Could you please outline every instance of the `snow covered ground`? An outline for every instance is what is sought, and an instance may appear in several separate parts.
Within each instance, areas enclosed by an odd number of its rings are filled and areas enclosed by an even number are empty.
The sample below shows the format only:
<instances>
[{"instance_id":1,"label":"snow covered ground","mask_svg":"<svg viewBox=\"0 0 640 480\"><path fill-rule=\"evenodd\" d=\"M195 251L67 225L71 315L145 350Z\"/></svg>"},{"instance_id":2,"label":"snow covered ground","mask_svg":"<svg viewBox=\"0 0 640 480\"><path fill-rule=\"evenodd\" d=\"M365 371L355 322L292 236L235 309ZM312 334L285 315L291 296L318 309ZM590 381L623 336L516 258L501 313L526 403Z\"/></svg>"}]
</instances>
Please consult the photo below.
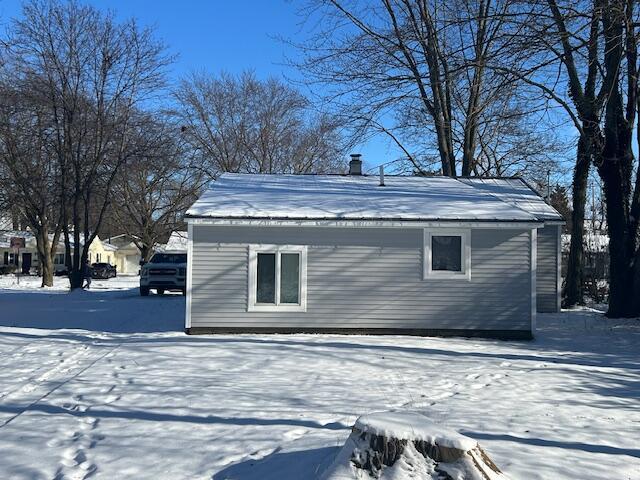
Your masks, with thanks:
<instances>
[{"instance_id":1,"label":"snow covered ground","mask_svg":"<svg viewBox=\"0 0 640 480\"><path fill-rule=\"evenodd\" d=\"M640 321L608 321L595 312L582 311L540 316L538 339L530 343L459 339L317 335L254 335L189 337L181 333L185 298L179 295L139 297L136 276L94 282L91 292L64 293L65 279L57 279L54 289L37 289L37 279L21 279L20 288L9 277L0 278L0 479L126 478L173 479L314 479L332 460L359 414L392 409L421 411L434 422L448 426L478 441L512 479L640 479Z\"/></svg>"}]
</instances>

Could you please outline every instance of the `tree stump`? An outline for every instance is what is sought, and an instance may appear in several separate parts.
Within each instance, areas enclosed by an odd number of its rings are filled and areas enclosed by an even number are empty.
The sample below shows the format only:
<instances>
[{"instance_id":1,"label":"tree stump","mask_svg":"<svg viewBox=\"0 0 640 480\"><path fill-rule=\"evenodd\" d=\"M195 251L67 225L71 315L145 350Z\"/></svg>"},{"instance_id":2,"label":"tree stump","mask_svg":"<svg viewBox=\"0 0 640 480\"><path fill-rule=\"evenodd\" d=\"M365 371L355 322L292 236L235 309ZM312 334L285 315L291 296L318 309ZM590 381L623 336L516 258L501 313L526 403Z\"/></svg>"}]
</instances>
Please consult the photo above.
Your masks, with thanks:
<instances>
[{"instance_id":1,"label":"tree stump","mask_svg":"<svg viewBox=\"0 0 640 480\"><path fill-rule=\"evenodd\" d=\"M333 463L321 477L326 480L367 479L426 480L506 480L506 477L491 460L476 441L431 422L422 414L410 412L382 412L362 416L356 422L349 437Z\"/></svg>"}]
</instances>

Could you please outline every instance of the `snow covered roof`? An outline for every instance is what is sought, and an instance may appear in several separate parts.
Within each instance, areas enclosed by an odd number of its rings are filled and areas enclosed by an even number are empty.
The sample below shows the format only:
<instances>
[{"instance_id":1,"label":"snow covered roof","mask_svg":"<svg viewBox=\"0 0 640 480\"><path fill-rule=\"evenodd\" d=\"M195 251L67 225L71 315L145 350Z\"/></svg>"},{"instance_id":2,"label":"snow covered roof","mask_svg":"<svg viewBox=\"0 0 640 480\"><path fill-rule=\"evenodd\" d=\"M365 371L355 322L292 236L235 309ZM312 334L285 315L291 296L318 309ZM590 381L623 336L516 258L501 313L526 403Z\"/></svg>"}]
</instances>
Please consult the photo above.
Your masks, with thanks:
<instances>
[{"instance_id":1,"label":"snow covered roof","mask_svg":"<svg viewBox=\"0 0 640 480\"><path fill-rule=\"evenodd\" d=\"M302 219L325 220L418 220L521 221L562 220L561 216L520 179L509 179L490 182L442 177L385 176L385 187L379 186L379 177L373 176L227 174L222 175L187 212L187 217L203 217L225 219Z\"/></svg>"},{"instance_id":2,"label":"snow covered roof","mask_svg":"<svg viewBox=\"0 0 640 480\"><path fill-rule=\"evenodd\" d=\"M168 241L163 247L158 249L160 251L166 253L186 253L188 245L188 232L184 231L176 231L172 232Z\"/></svg>"},{"instance_id":3,"label":"snow covered roof","mask_svg":"<svg viewBox=\"0 0 640 480\"><path fill-rule=\"evenodd\" d=\"M550 205L532 188L524 181L519 178L484 178L475 177L471 178L463 178L459 180L481 190L495 195L499 195L500 199L526 211L534 215L540 220L555 221L563 221L563 217Z\"/></svg>"},{"instance_id":4,"label":"snow covered roof","mask_svg":"<svg viewBox=\"0 0 640 480\"><path fill-rule=\"evenodd\" d=\"M102 244L103 247L105 251L116 251L120 248L116 245L112 244L103 241Z\"/></svg>"},{"instance_id":5,"label":"snow covered roof","mask_svg":"<svg viewBox=\"0 0 640 480\"><path fill-rule=\"evenodd\" d=\"M0 248L10 248L10 238L15 237L25 238L25 243L28 244L35 242L35 237L31 232L27 231L3 230L0 233Z\"/></svg>"},{"instance_id":6,"label":"snow covered roof","mask_svg":"<svg viewBox=\"0 0 640 480\"><path fill-rule=\"evenodd\" d=\"M587 230L584 235L583 240L584 248L586 252L594 253L603 252L607 252L609 247L609 236L606 234L591 232ZM571 238L571 234L562 234L561 238L562 248L562 252L568 253L570 249Z\"/></svg>"}]
</instances>

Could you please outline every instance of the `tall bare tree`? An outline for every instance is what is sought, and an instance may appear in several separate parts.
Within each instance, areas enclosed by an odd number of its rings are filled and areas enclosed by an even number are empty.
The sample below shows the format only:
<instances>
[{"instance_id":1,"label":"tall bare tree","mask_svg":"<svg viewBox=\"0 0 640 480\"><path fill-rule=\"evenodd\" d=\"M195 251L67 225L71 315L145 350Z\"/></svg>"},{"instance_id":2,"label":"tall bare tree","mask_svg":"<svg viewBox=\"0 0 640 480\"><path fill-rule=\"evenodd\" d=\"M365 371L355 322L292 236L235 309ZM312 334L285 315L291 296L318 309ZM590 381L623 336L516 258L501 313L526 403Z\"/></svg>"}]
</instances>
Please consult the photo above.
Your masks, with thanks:
<instances>
[{"instance_id":1,"label":"tall bare tree","mask_svg":"<svg viewBox=\"0 0 640 480\"><path fill-rule=\"evenodd\" d=\"M0 86L0 182L6 206L18 212L24 218L35 235L37 252L42 274L42 286L53 286L53 260L61 233L61 214L57 164L50 148L51 117L49 113L32 94L31 83L15 83L15 78L8 78L8 71L2 71L2 82Z\"/></svg>"},{"instance_id":2,"label":"tall bare tree","mask_svg":"<svg viewBox=\"0 0 640 480\"><path fill-rule=\"evenodd\" d=\"M614 317L640 317L640 163L636 160L633 147L635 130L636 147L640 147L640 135L637 122L640 103L638 76L640 72L638 61L638 4L630 0L601 0L603 49L603 83L607 90L604 124L604 140L601 154L596 160L596 166L603 184L606 203L607 226L610 239L609 245L610 257L610 290L608 315Z\"/></svg>"},{"instance_id":3,"label":"tall bare tree","mask_svg":"<svg viewBox=\"0 0 640 480\"><path fill-rule=\"evenodd\" d=\"M114 182L121 167L136 153L136 144L130 140L138 118L137 113L148 99L163 85L165 68L170 60L164 52L164 46L154 40L151 30L139 28L134 20L117 23L111 14L103 14L94 8L71 1L51 0L32 0L24 5L22 18L11 22L9 43L12 66L20 77L34 79L33 88L52 120L51 132L52 150L57 162L62 206L62 224L66 250L70 259L70 284L72 289L82 287L83 269L91 243L99 233L109 203ZM99 212L93 218L91 212Z\"/></svg>"},{"instance_id":4,"label":"tall bare tree","mask_svg":"<svg viewBox=\"0 0 640 480\"><path fill-rule=\"evenodd\" d=\"M633 151L633 131L637 126L638 94L638 48L637 41L638 13L636 3L620 0L588 0L577 2L560 2L556 0L541 0L530 3L536 11L536 21L527 25L525 40L530 48L526 51L533 63L526 81L541 90L565 110L579 134L573 184L572 238L568 269L564 292L564 304L569 306L582 301L582 267L585 206L590 165L594 165L602 181L606 200L607 224L610 240L610 297L608 315L613 316L640 316L640 259L638 249L638 220L640 213L640 174Z\"/></svg>"},{"instance_id":5,"label":"tall bare tree","mask_svg":"<svg viewBox=\"0 0 640 480\"><path fill-rule=\"evenodd\" d=\"M340 124L332 117L314 112L308 100L292 87L276 79L260 80L250 73L245 73L237 77L223 74L218 78L206 73L197 73L184 80L174 94L178 103L177 117L183 126L183 134L194 150L194 166L203 170L212 179L222 172L271 173L319 173L343 170L342 157L344 146L340 131Z\"/></svg>"},{"instance_id":6,"label":"tall bare tree","mask_svg":"<svg viewBox=\"0 0 640 480\"><path fill-rule=\"evenodd\" d=\"M536 92L554 105L557 114L569 120L569 129L574 128L578 135L572 182L572 232L567 271L563 289L563 305L567 307L584 302L583 293L584 222L589 170L602 145L601 121L607 93L606 87L601 80L599 56L602 46L598 27L601 15L599 0L581 2L577 8L572 4L563 9L555 0L532 0L525 3L526 7L508 21L518 33L514 48L509 52L516 58L507 62L507 66L493 67L516 77L532 89L529 94Z\"/></svg>"},{"instance_id":7,"label":"tall bare tree","mask_svg":"<svg viewBox=\"0 0 640 480\"><path fill-rule=\"evenodd\" d=\"M143 259L148 261L156 245L170 236L171 232L183 226L183 214L195 200L204 182L207 178L200 169L192 168L189 156L190 151L186 146L179 128L173 122L159 121L148 117L137 135L139 140L141 154L135 156L122 168L115 183L111 210L117 226L122 232L129 234L140 251Z\"/></svg>"},{"instance_id":8,"label":"tall bare tree","mask_svg":"<svg viewBox=\"0 0 640 480\"><path fill-rule=\"evenodd\" d=\"M449 176L478 174L488 167L486 153L500 151L501 136L492 134L507 122L522 125L536 105L533 99L524 100L518 96L517 79L506 70L491 68L495 63L503 65L509 58L505 53L515 35L507 19L519 8L519 3L511 0L379 0L372 2L360 0L311 0L308 24L319 25L313 32L311 40L298 46L305 53L305 60L297 65L311 76L310 84L321 83L327 92L324 99L340 106L340 111L356 129L356 134L376 131L385 133L401 148L418 171L431 170L436 163L428 161L437 159L441 173ZM528 140L520 145L531 144L534 133L524 128L513 128L509 131L522 133Z\"/></svg>"}]
</instances>

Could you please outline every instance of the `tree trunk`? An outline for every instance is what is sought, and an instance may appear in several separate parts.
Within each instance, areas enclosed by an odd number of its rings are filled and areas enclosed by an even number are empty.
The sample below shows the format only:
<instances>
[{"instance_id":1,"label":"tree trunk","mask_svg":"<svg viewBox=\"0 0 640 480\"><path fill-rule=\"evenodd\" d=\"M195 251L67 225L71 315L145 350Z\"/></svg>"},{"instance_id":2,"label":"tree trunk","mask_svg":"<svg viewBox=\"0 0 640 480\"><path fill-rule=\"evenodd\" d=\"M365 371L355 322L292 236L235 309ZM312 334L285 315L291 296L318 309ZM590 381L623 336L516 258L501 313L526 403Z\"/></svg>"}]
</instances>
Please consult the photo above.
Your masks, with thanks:
<instances>
[{"instance_id":1,"label":"tree trunk","mask_svg":"<svg viewBox=\"0 0 640 480\"><path fill-rule=\"evenodd\" d=\"M141 249L141 257L143 261L148 262L150 259L153 253L153 248L150 246L146 244L142 244Z\"/></svg>"},{"instance_id":2,"label":"tree trunk","mask_svg":"<svg viewBox=\"0 0 640 480\"><path fill-rule=\"evenodd\" d=\"M40 225L36 228L33 224L32 227L35 232L36 248L41 270L42 278L41 287L49 287L53 286L53 262L50 249L50 243L48 235L49 231L46 225Z\"/></svg>"},{"instance_id":3,"label":"tree trunk","mask_svg":"<svg viewBox=\"0 0 640 480\"><path fill-rule=\"evenodd\" d=\"M634 263L637 256L637 233L634 220L631 215L631 180L634 161L632 143L635 120L635 100L623 96L620 66L625 54L623 43L625 37L624 27L629 19L625 14L629 14L623 1L612 1L604 11L603 22L605 41L605 71L612 78L609 99L605 108L604 143L602 158L597 162L599 175L603 181L606 203L607 224L609 236L610 270L610 287L608 317L633 317L640 316L640 312L634 309L640 286L636 282L635 267ZM628 78L636 80L635 61L632 65L626 65ZM625 108L625 99L632 103L632 108Z\"/></svg>"},{"instance_id":4,"label":"tree trunk","mask_svg":"<svg viewBox=\"0 0 640 480\"><path fill-rule=\"evenodd\" d=\"M572 204L573 208L572 215L572 227L570 249L566 276L563 294L563 308L569 308L579 304L584 304L583 289L584 228L584 223L588 176L590 167L592 147L593 143L589 137L589 133L585 130L580 138L578 144L576 165L574 170Z\"/></svg>"},{"instance_id":5,"label":"tree trunk","mask_svg":"<svg viewBox=\"0 0 640 480\"><path fill-rule=\"evenodd\" d=\"M633 283L636 288L636 292L632 295L631 300L631 313L636 317L640 317L640 294L638 294L638 290L640 287L640 248L638 248L635 255L633 270Z\"/></svg>"},{"instance_id":6,"label":"tree trunk","mask_svg":"<svg viewBox=\"0 0 640 480\"><path fill-rule=\"evenodd\" d=\"M84 277L84 266L87 259L86 254L84 254L84 249L80 244L80 236L78 232L74 231L73 236L73 255L69 254L68 266L70 289L73 290L82 288ZM65 240L65 250L70 253L71 249L70 240L67 233Z\"/></svg>"},{"instance_id":7,"label":"tree trunk","mask_svg":"<svg viewBox=\"0 0 640 480\"><path fill-rule=\"evenodd\" d=\"M607 201L607 224L609 236L610 270L610 283L609 308L606 316L613 317L631 317L640 316L639 312L633 312L634 297L637 297L640 286L635 284L634 265L635 249L632 248L635 242L629 235L627 222L624 213L624 195L617 179L618 175L613 170L617 170L615 165L608 167L602 166L605 194ZM606 163L614 163L610 161Z\"/></svg>"},{"instance_id":8,"label":"tree trunk","mask_svg":"<svg viewBox=\"0 0 640 480\"><path fill-rule=\"evenodd\" d=\"M42 282L41 287L49 287L53 286L54 269L52 260L50 254L46 254L41 257Z\"/></svg>"},{"instance_id":9,"label":"tree trunk","mask_svg":"<svg viewBox=\"0 0 640 480\"><path fill-rule=\"evenodd\" d=\"M42 273L42 287L48 286L49 287L53 286L53 262L51 248L48 233L48 229L43 229L41 232L41 246L38 251L42 250L40 254Z\"/></svg>"},{"instance_id":10,"label":"tree trunk","mask_svg":"<svg viewBox=\"0 0 640 480\"><path fill-rule=\"evenodd\" d=\"M640 316L640 311L633 307L638 303L635 299L638 295L640 284L636 283L635 262L638 255L636 251L636 232L630 232L626 214L627 204L625 189L621 187L624 181L620 163L625 161L620 156L620 151L613 153L605 147L604 159L599 169L600 175L603 181L606 200L607 225L609 237L610 270L609 301L608 317L633 317Z\"/></svg>"},{"instance_id":11,"label":"tree trunk","mask_svg":"<svg viewBox=\"0 0 640 480\"><path fill-rule=\"evenodd\" d=\"M357 478L395 478L393 470L406 473L406 478L436 478L444 480L462 479L491 479L496 480L507 479L477 442L429 421L422 415L411 412L381 412L360 417L356 422L349 437L331 465L322 473L321 478L329 480L353 478L354 473Z\"/></svg>"}]
</instances>

